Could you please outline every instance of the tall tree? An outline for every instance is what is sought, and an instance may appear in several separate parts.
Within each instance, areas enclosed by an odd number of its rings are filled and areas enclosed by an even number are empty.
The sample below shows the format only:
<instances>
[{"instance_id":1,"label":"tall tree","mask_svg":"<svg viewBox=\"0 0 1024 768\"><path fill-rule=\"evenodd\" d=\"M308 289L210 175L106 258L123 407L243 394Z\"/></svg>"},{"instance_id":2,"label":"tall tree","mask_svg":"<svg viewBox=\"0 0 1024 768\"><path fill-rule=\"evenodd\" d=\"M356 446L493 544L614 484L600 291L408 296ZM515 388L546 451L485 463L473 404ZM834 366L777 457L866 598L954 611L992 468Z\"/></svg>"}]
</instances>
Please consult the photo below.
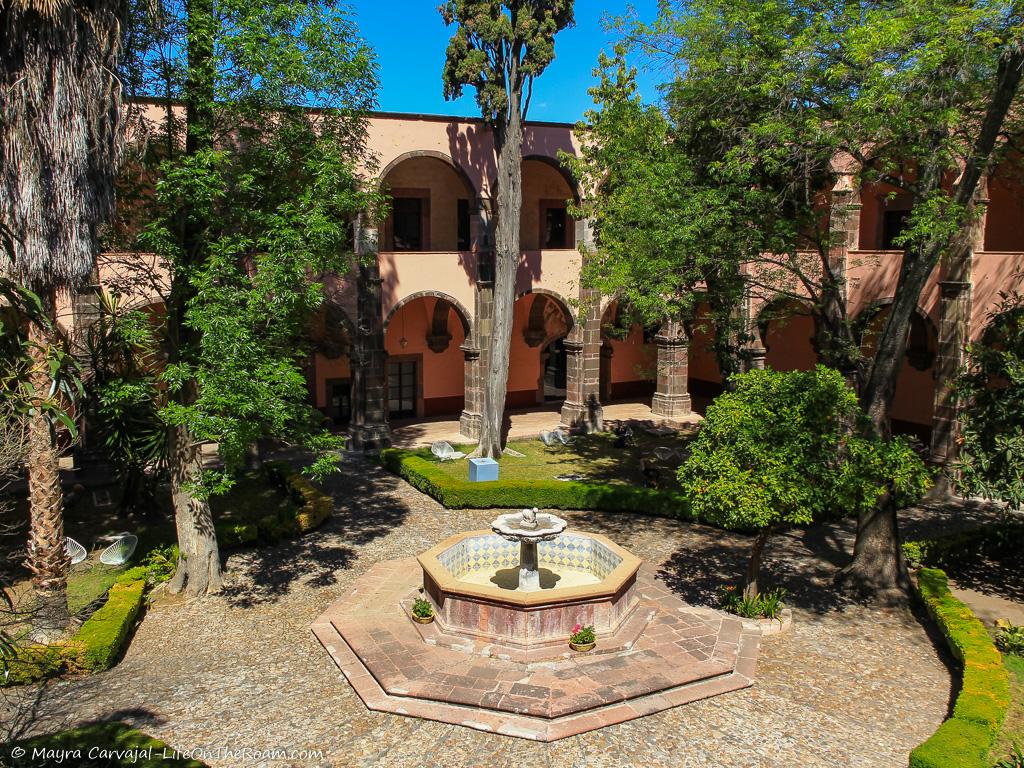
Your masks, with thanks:
<instances>
[{"instance_id":1,"label":"tall tree","mask_svg":"<svg viewBox=\"0 0 1024 768\"><path fill-rule=\"evenodd\" d=\"M443 76L445 99L459 98L465 86L475 87L482 116L493 131L497 161L497 197L494 276L494 316L484 393L481 433L476 455L497 458L502 454L502 424L508 375L516 275L520 259L520 224L522 201L521 163L524 129L535 80L554 59L554 36L561 30L574 24L573 0L449 0L438 9L447 24L458 26L448 45Z\"/></svg>"},{"instance_id":2,"label":"tall tree","mask_svg":"<svg viewBox=\"0 0 1024 768\"><path fill-rule=\"evenodd\" d=\"M3 0L0 9L0 218L11 262L9 273L39 297L43 313L28 325L29 384L40 404L49 398L52 385L50 351L57 343L55 313L57 291L79 286L94 268L98 226L112 213L122 91L116 75L125 7L122 0ZM64 549L62 497L53 410L35 406L29 419L27 457L31 519L28 562L39 607L35 624L41 639L61 633L67 624L67 559Z\"/></svg>"},{"instance_id":3,"label":"tall tree","mask_svg":"<svg viewBox=\"0 0 1024 768\"><path fill-rule=\"evenodd\" d=\"M375 105L376 63L348 11L329 1L251 3L235 0L189 0L183 6L169 0L153 15L144 5L138 13L147 26L138 36L126 79L150 95L163 96L160 116L147 120L144 111L135 127L140 155L135 178L155 179L155 191L134 201L117 231L127 248L155 254L165 280L152 283L153 268L144 268L139 282L160 293L166 308L161 330L167 362L151 392L168 432L168 463L181 559L169 589L197 595L218 590L223 576L208 498L229 488L251 445L264 435L294 440L319 448L337 447L315 424L314 413L307 403L300 332L304 319L324 301L320 274L346 271L353 261L351 220L377 198L365 191L360 169L367 166L364 113ZM201 444L216 441L222 465L217 471L204 468ZM325 470L330 456L324 452L313 469Z\"/></svg>"},{"instance_id":4,"label":"tall tree","mask_svg":"<svg viewBox=\"0 0 1024 768\"><path fill-rule=\"evenodd\" d=\"M826 360L840 367L859 360L841 290L844 275L834 270L828 259L832 233L814 223L828 213L822 202L842 171L852 171L858 181L888 183L911 196L915 206L899 244L903 250L895 303L882 330L873 359L859 361L860 400L875 436L888 437L890 409L913 314L926 282L942 255L965 247L973 216L972 200L980 177L994 167L1003 148L999 136L1021 117L1015 108L1023 61L1021 6L1010 2L923 0L894 4L831 2L824 3L696 0L676 8L666 3L656 24L629 26L629 37L647 51L670 58L682 74L668 86L668 112L687 116L683 126L708 153L714 175L728 181L749 215L746 225L761 229L765 250L745 267L752 281L811 297L829 335L823 348ZM908 584L899 546L894 495L860 515L854 560L841 579L861 593L899 596ZM801 249L814 242L816 258L804 262ZM847 157L850 168L836 168L830 161L837 156ZM776 212L762 204L777 200Z\"/></svg>"}]
</instances>

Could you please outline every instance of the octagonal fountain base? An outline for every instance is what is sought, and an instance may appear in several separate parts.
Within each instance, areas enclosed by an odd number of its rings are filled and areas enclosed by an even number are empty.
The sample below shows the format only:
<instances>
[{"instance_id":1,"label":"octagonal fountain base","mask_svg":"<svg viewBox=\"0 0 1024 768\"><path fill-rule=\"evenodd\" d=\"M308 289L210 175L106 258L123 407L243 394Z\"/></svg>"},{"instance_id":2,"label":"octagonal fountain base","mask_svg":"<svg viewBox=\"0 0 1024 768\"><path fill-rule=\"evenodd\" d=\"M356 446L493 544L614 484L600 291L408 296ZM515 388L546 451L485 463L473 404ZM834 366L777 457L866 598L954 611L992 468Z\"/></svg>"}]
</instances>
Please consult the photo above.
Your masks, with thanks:
<instances>
[{"instance_id":1,"label":"octagonal fountain base","mask_svg":"<svg viewBox=\"0 0 1024 768\"><path fill-rule=\"evenodd\" d=\"M311 629L369 709L429 719L537 741L552 741L753 685L760 633L725 613L686 605L657 581L648 565L640 565L631 584L636 604L614 631L599 635L596 651L578 655L567 648L564 637L556 644L544 642L523 646L485 635L473 636L436 624L421 626L411 621L407 608L420 593L423 575L416 558L380 562L355 581L347 594L333 603Z\"/></svg>"}]
</instances>

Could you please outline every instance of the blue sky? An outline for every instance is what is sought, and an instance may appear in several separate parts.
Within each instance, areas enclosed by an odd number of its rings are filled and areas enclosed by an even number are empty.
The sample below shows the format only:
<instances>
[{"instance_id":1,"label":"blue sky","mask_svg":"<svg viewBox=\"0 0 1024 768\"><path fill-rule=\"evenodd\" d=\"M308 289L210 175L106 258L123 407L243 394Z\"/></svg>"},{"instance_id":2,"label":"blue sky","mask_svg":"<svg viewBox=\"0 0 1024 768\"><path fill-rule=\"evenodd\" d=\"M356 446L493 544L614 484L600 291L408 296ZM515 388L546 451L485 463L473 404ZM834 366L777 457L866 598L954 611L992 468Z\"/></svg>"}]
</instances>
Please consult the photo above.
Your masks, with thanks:
<instances>
[{"instance_id":1,"label":"blue sky","mask_svg":"<svg viewBox=\"0 0 1024 768\"><path fill-rule=\"evenodd\" d=\"M474 116L479 114L471 88L457 102L447 102L443 99L441 76L445 50L452 31L445 26L437 10L440 0L350 0L363 34L375 48L379 59L381 80L380 109L387 111ZM575 5L576 26L556 36L556 59L537 81L529 119L574 122L593 104L587 90L594 82L592 71L602 48L610 53L615 37L604 31L601 21L606 14L622 14L631 4L642 20L651 20L656 16L657 0L579 0ZM638 84L646 101L655 100L657 76L641 71Z\"/></svg>"}]
</instances>

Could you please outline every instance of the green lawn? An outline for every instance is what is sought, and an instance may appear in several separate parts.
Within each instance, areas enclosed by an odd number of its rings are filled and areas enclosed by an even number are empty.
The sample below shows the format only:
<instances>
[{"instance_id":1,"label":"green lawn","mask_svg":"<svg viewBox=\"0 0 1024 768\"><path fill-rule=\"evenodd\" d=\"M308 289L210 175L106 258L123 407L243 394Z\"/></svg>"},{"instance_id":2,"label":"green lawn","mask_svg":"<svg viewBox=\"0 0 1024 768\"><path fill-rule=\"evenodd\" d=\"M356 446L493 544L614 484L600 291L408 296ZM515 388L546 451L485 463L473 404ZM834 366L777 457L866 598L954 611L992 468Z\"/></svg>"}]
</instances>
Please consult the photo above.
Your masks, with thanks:
<instances>
[{"instance_id":1,"label":"green lawn","mask_svg":"<svg viewBox=\"0 0 1024 768\"><path fill-rule=\"evenodd\" d=\"M1024 750L1024 657L1015 655L1003 654L1003 662L1010 674L1010 686L1011 702L1005 720L998 738L991 752L992 760L997 760L1009 755L1012 744L1017 744Z\"/></svg>"},{"instance_id":2,"label":"green lawn","mask_svg":"<svg viewBox=\"0 0 1024 768\"><path fill-rule=\"evenodd\" d=\"M500 481L524 481L555 480L561 475L582 474L587 482L615 485L643 485L645 480L640 461L645 456L657 472L657 487L667 490L679 490L674 473L680 462L678 455L662 461L652 455L654 448L661 446L676 450L685 450L691 435L652 436L638 429L634 433L633 444L624 448L615 448L615 436L607 433L577 436L569 446L548 447L538 439L510 442L507 446L525 455L523 458L504 456L499 460ZM456 481L468 479L468 461L460 461L437 462L439 470ZM434 461L428 447L413 451L417 455ZM462 445L455 448L469 454L475 445Z\"/></svg>"}]
</instances>

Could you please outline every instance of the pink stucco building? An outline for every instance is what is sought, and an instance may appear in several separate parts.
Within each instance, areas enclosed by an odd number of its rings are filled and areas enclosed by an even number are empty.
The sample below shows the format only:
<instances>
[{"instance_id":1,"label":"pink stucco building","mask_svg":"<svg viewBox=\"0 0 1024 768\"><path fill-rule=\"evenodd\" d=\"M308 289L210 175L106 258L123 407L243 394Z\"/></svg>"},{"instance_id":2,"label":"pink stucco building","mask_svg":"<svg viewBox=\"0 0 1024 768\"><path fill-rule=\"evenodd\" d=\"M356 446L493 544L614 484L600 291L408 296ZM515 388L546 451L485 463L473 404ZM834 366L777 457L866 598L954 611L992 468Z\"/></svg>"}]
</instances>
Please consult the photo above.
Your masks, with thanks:
<instances>
[{"instance_id":1,"label":"pink stucco building","mask_svg":"<svg viewBox=\"0 0 1024 768\"><path fill-rule=\"evenodd\" d=\"M361 228L357 247L376 256L369 265L328 281L328 303L310 332L316 347L306 366L311 400L339 427L349 427L357 445L386 443L390 421L438 416L458 417L464 435L475 438L479 424L483 362L487 355L493 311L488 270L495 164L491 133L480 120L423 115L375 114L369 119L369 146L378 163L375 174L393 195L392 211L385 222ZM671 420L720 390L719 371L708 346L709 334L699 323L688 334L673 328L621 328L615 331L618 303L580 288L580 246L591 238L588 222L572 220L565 202L582 194L558 162L558 152L576 152L571 124L528 123L523 154L522 258L518 275L507 402L510 408L560 401L565 423L579 418L590 402L648 398L655 414ZM918 308L893 412L895 427L929 438L936 412L937 386L949 373L938 365L943 301L959 302L969 338L979 336L1000 292L1021 286L1024 267L1024 186L999 173L986 183L987 212L976 233L968 281L954 280L937 268ZM846 234L840 255L847 276L851 312L882 314L893 296L900 256L889 244L907 205L881 188L857 189L847 184L842 189ZM814 320L796 304L791 317L758 323L767 364L778 369L806 368L816 363ZM128 257L106 254L100 265L101 282L115 285ZM159 290L139 302L159 304ZM754 324L764 306L753 303Z\"/></svg>"}]
</instances>

